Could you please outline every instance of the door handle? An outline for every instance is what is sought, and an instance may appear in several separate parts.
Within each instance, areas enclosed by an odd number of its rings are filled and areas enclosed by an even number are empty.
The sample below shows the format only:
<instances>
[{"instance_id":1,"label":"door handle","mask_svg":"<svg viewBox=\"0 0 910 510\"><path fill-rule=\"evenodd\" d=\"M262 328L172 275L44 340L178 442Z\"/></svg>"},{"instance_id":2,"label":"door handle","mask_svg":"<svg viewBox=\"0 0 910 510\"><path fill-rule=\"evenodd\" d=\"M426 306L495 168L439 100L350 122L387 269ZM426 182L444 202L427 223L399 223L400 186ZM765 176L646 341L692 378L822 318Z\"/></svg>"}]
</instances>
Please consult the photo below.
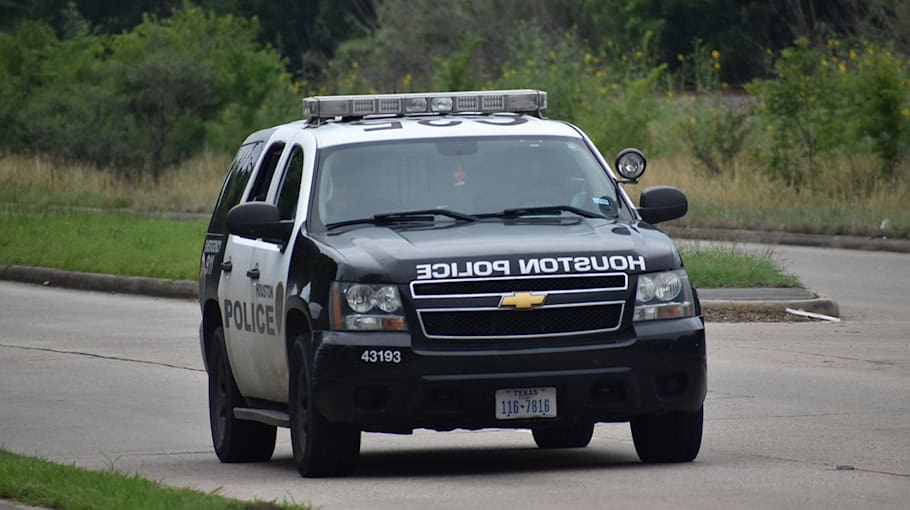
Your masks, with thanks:
<instances>
[{"instance_id":1,"label":"door handle","mask_svg":"<svg viewBox=\"0 0 910 510\"><path fill-rule=\"evenodd\" d=\"M254 268L249 270L248 270L246 274L249 278L254 280L258 280L260 276L260 272L258 268Z\"/></svg>"},{"instance_id":2,"label":"door handle","mask_svg":"<svg viewBox=\"0 0 910 510\"><path fill-rule=\"evenodd\" d=\"M225 261L221 263L221 269L225 272L231 272L233 267L233 265L231 261Z\"/></svg>"}]
</instances>

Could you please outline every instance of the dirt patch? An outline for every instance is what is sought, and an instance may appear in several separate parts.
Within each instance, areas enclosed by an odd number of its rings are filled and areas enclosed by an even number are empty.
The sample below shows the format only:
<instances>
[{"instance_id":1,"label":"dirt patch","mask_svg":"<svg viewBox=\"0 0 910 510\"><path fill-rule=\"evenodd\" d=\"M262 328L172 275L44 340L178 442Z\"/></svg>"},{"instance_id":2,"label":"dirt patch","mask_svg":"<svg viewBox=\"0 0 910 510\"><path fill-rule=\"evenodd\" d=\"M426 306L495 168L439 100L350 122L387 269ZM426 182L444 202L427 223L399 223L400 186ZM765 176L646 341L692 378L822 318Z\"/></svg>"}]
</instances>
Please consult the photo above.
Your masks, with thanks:
<instances>
[{"instance_id":1,"label":"dirt patch","mask_svg":"<svg viewBox=\"0 0 910 510\"><path fill-rule=\"evenodd\" d=\"M724 309L722 310L703 310L703 314L707 322L818 322L816 320L779 311L764 310L762 311L748 311L733 309Z\"/></svg>"}]
</instances>

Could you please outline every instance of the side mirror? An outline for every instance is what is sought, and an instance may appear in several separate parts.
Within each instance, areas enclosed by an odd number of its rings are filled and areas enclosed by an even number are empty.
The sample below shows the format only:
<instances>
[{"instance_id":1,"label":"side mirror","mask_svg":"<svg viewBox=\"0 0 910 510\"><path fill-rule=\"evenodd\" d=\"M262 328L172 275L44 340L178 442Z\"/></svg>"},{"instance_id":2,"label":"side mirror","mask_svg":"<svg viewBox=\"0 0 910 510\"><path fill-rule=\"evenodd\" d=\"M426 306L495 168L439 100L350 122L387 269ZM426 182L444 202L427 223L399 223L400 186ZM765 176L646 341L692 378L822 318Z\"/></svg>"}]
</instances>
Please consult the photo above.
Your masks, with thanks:
<instances>
[{"instance_id":1,"label":"side mirror","mask_svg":"<svg viewBox=\"0 0 910 510\"><path fill-rule=\"evenodd\" d=\"M688 204L687 199L681 191L673 187L667 186L656 186L647 188L641 192L638 211L644 221L653 225L658 223L680 218L687 214Z\"/></svg>"},{"instance_id":2,"label":"side mirror","mask_svg":"<svg viewBox=\"0 0 910 510\"><path fill-rule=\"evenodd\" d=\"M274 205L261 202L247 202L235 206L227 213L226 222L229 233L247 238L256 239L260 238L264 240L281 244L287 244L291 237L294 224L293 220L281 220L278 208Z\"/></svg>"}]
</instances>

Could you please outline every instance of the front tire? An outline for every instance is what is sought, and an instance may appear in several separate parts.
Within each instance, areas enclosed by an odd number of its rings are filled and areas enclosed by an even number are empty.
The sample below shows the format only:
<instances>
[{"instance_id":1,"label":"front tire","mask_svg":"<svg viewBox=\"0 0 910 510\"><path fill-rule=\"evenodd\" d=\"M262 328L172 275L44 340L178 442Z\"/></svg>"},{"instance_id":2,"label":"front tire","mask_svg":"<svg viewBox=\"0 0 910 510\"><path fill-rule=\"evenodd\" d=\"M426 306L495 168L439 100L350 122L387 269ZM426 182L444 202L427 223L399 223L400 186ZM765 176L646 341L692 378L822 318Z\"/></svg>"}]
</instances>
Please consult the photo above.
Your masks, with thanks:
<instances>
[{"instance_id":1,"label":"front tire","mask_svg":"<svg viewBox=\"0 0 910 510\"><path fill-rule=\"evenodd\" d=\"M703 406L697 412L676 412L659 415L650 415L637 418L631 422L631 430L636 451L642 462L649 463L659 463L690 462L696 458L700 449L703 426Z\"/></svg>"},{"instance_id":2,"label":"front tire","mask_svg":"<svg viewBox=\"0 0 910 510\"><path fill-rule=\"evenodd\" d=\"M306 337L298 335L291 353L289 399L291 441L296 466L301 477L318 477L341 476L349 474L355 469L360 449L360 429L356 424L330 423L316 408L311 397L312 383L306 365L305 345Z\"/></svg>"},{"instance_id":3,"label":"front tire","mask_svg":"<svg viewBox=\"0 0 910 510\"><path fill-rule=\"evenodd\" d=\"M270 459L274 450L276 438L276 427L261 423L236 419L233 413L234 407L242 407L244 403L232 373L226 350L223 328L219 326L213 333L207 357L208 363L208 386L210 425L213 444L217 456L223 463L264 462Z\"/></svg>"},{"instance_id":4,"label":"front tire","mask_svg":"<svg viewBox=\"0 0 910 510\"><path fill-rule=\"evenodd\" d=\"M594 423L579 423L579 424L567 426L560 426L532 429L532 435L538 447L544 449L577 448L582 448L587 446L590 442L593 435Z\"/></svg>"}]
</instances>

